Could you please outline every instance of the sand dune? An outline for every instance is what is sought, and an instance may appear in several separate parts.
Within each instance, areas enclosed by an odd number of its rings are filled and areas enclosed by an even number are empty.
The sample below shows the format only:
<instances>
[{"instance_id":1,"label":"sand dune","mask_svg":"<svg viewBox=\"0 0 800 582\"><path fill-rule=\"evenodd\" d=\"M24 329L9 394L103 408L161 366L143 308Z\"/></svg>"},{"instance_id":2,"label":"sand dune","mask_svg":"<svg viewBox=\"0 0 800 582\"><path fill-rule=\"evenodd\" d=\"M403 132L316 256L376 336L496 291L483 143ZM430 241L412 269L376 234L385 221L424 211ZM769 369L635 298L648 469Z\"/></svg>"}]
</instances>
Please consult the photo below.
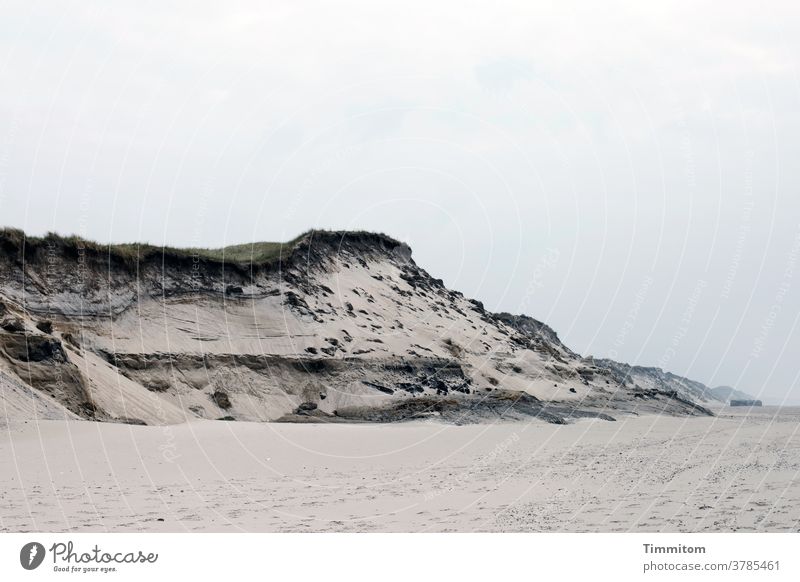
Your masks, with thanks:
<instances>
[{"instance_id":1,"label":"sand dune","mask_svg":"<svg viewBox=\"0 0 800 582\"><path fill-rule=\"evenodd\" d=\"M290 420L310 407L320 415L348 420L401 420L433 410L443 398L454 422L492 421L502 414L564 423L576 414L657 413L704 416L706 405L718 402L703 384L653 369L583 358L565 346L547 325L529 317L490 312L479 302L447 288L413 261L409 247L382 234L311 232L299 237L284 253L258 263L225 261L186 250L107 248L52 235L44 239L27 238L21 233L0 230L0 372L82 418L110 422L164 425L200 419L232 418L238 421ZM7 418L32 419L24 410L13 409ZM526 399L518 405L504 405L516 398ZM541 402L553 406L540 415ZM404 402L424 396L423 404Z\"/></svg>"},{"instance_id":2,"label":"sand dune","mask_svg":"<svg viewBox=\"0 0 800 582\"><path fill-rule=\"evenodd\" d=\"M460 426L419 422L390 425L300 425L198 421L174 426L150 427L76 421L48 421L6 424L0 431L0 528L4 531L435 531L798 531L800 516L800 439L797 434L800 408L766 408L750 411L720 409L718 417L625 417L614 423L586 419L563 427L539 422Z\"/></svg>"}]
</instances>

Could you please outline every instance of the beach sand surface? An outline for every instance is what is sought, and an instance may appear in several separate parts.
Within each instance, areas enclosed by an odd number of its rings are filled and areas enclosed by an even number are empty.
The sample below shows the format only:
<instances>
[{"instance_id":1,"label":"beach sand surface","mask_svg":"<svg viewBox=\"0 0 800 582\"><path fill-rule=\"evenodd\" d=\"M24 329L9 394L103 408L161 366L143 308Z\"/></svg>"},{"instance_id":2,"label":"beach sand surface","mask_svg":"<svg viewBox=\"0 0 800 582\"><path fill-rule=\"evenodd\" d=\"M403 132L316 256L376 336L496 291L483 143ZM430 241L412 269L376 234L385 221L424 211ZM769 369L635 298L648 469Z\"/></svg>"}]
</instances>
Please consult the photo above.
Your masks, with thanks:
<instances>
[{"instance_id":1,"label":"beach sand surface","mask_svg":"<svg viewBox=\"0 0 800 582\"><path fill-rule=\"evenodd\" d=\"M539 422L455 426L429 422L382 425L312 425L202 421L159 427L49 420L0 424L0 530L8 532L47 531L175 532L232 531L261 532L491 532L764 531L800 531L800 408L765 407L758 409L721 408L715 418L653 416L629 417L616 421L584 420L563 427Z\"/></svg>"}]
</instances>

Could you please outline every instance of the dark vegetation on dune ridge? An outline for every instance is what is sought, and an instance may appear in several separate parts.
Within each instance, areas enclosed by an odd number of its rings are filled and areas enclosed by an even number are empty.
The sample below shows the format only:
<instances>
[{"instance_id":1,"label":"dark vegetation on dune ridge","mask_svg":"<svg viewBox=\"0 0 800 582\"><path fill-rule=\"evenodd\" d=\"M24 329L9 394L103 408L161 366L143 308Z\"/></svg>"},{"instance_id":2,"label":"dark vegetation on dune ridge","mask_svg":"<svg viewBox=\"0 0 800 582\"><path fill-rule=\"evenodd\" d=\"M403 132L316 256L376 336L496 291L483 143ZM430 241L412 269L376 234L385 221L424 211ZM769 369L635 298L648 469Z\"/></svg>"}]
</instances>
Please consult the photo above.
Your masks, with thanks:
<instances>
[{"instance_id":1,"label":"dark vegetation on dune ridge","mask_svg":"<svg viewBox=\"0 0 800 582\"><path fill-rule=\"evenodd\" d=\"M78 256L82 254L88 258L105 261L116 266L134 268L137 264L160 262L167 264L194 262L225 265L244 268L276 266L291 260L303 260L304 256L311 251L311 245L324 245L334 250L339 246L355 244L387 249L394 248L402 244L386 234L357 231L309 230L286 242L260 242L237 244L219 248L181 248L143 243L102 244L75 235L65 236L50 232L41 237L28 236L21 230L13 228L0 228L0 250L8 257L21 261L33 262L41 259L48 251L57 250L68 256Z\"/></svg>"}]
</instances>

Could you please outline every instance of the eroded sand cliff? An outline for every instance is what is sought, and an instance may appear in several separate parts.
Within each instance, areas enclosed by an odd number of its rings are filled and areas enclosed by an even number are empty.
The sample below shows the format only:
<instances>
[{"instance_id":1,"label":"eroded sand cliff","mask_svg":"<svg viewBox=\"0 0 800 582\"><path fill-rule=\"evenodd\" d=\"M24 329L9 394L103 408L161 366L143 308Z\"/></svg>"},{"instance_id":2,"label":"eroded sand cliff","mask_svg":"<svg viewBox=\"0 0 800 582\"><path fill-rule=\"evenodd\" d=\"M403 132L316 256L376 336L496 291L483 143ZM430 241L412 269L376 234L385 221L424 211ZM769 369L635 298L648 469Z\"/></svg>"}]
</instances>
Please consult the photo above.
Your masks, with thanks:
<instances>
[{"instance_id":1,"label":"eroded sand cliff","mask_svg":"<svg viewBox=\"0 0 800 582\"><path fill-rule=\"evenodd\" d=\"M193 418L263 421L388 421L435 416L454 423L533 417L560 424L584 415L611 419L618 413L710 414L702 405L715 399L704 385L652 369L583 358L562 344L553 329L529 317L490 313L478 302L448 288L413 262L410 247L384 235L359 232L310 232L285 245L245 245L210 252L130 246L105 247L55 235L36 240L6 229L0 236L0 372L6 416L73 416L104 421L169 425Z\"/></svg>"}]
</instances>

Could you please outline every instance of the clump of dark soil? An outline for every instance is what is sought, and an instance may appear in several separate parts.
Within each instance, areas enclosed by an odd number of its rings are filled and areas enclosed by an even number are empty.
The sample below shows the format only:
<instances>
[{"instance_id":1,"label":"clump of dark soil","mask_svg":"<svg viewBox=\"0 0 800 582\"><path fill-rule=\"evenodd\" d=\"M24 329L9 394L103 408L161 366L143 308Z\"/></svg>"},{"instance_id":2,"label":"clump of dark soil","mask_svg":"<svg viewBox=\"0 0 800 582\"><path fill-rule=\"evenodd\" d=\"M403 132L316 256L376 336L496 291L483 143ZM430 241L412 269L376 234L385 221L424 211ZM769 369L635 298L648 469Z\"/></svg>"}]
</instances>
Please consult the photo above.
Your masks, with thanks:
<instances>
[{"instance_id":1,"label":"clump of dark soil","mask_svg":"<svg viewBox=\"0 0 800 582\"><path fill-rule=\"evenodd\" d=\"M151 379L151 380L142 382L146 389L152 392L157 392L159 393L168 391L171 387L170 383L165 380L161 379Z\"/></svg>"},{"instance_id":2,"label":"clump of dark soil","mask_svg":"<svg viewBox=\"0 0 800 582\"><path fill-rule=\"evenodd\" d=\"M28 335L30 336L16 336L7 336L3 339L2 344L9 356L17 361L26 362L49 362L62 363L67 362L67 356L59 340L42 336Z\"/></svg>"},{"instance_id":3,"label":"clump of dark soil","mask_svg":"<svg viewBox=\"0 0 800 582\"><path fill-rule=\"evenodd\" d=\"M123 417L114 420L120 423L132 425L145 426L148 424L140 419L127 417Z\"/></svg>"},{"instance_id":4,"label":"clump of dark soil","mask_svg":"<svg viewBox=\"0 0 800 582\"><path fill-rule=\"evenodd\" d=\"M231 408L232 404L229 398L228 394L220 390L216 390L211 396L212 399L218 407L224 410Z\"/></svg>"},{"instance_id":5,"label":"clump of dark soil","mask_svg":"<svg viewBox=\"0 0 800 582\"><path fill-rule=\"evenodd\" d=\"M341 420L326 412L319 409L317 404L313 402L303 402L291 413L280 418L275 422L296 423L312 423L335 422L342 422Z\"/></svg>"},{"instance_id":6,"label":"clump of dark soil","mask_svg":"<svg viewBox=\"0 0 800 582\"><path fill-rule=\"evenodd\" d=\"M18 318L11 316L3 318L0 322L0 327L6 331L10 333L19 333L25 331L25 327L22 321Z\"/></svg>"},{"instance_id":7,"label":"clump of dark soil","mask_svg":"<svg viewBox=\"0 0 800 582\"><path fill-rule=\"evenodd\" d=\"M36 323L36 328L40 331L44 333L49 335L53 333L53 325L52 321L47 320L43 320Z\"/></svg>"}]
</instances>

